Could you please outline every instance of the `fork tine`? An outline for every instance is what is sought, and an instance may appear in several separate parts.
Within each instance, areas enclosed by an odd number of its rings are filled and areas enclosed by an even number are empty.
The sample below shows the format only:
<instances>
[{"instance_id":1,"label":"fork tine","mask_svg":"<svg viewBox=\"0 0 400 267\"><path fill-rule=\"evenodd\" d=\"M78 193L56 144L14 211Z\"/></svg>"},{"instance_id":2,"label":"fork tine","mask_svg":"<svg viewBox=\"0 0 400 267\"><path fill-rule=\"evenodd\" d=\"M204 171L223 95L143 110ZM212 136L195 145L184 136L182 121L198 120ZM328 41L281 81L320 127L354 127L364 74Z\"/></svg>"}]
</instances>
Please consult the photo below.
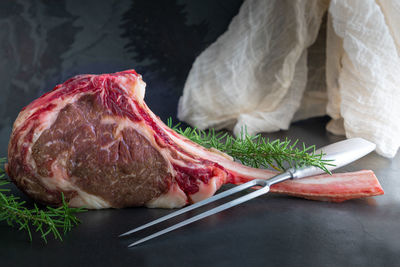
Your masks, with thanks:
<instances>
[{"instance_id":1,"label":"fork tine","mask_svg":"<svg viewBox=\"0 0 400 267\"><path fill-rule=\"evenodd\" d=\"M157 232L137 241L129 245L128 247L132 247L139 244L159 236L177 229L184 226L192 223L204 218L222 211L252 199L267 193L269 191L269 187L268 183L260 184L254 184L246 187L250 187L256 185L264 186L263 187L236 199L223 204L219 206L197 215L181 222L167 228L163 230Z\"/></svg>"},{"instance_id":2,"label":"fork tine","mask_svg":"<svg viewBox=\"0 0 400 267\"><path fill-rule=\"evenodd\" d=\"M256 180L253 180L248 182L230 189L215 195L209 198L193 204L174 212L155 220L141 226L119 235L119 237L126 236L149 227L167 220L171 218L175 217L184 213L200 207L210 203L241 191L254 186L259 185L260 181Z\"/></svg>"}]
</instances>

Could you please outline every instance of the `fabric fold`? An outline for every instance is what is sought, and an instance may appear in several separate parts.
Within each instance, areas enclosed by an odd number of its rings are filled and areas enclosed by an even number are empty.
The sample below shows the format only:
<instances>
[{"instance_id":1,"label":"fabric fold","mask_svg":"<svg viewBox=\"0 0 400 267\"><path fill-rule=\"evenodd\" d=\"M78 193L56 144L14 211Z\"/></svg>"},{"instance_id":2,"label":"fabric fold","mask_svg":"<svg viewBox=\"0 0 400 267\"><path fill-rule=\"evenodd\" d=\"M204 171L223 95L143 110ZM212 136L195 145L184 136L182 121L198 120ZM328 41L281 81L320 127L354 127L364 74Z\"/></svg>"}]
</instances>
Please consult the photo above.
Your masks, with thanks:
<instances>
[{"instance_id":1,"label":"fabric fold","mask_svg":"<svg viewBox=\"0 0 400 267\"><path fill-rule=\"evenodd\" d=\"M399 2L388 0L342 0L322 1L314 0L278 1L247 0L243 4L238 15L233 19L227 31L221 36L196 59L190 72L178 108L178 118L201 129L213 127L217 129L224 128L231 129L237 136L245 125L250 134L287 129L292 121L328 114L334 120L327 125L327 129L335 134L345 133L347 137L362 137L377 144L377 152L386 157L393 157L400 146L400 139L396 137L400 129L400 79L400 31Z\"/></svg>"}]
</instances>

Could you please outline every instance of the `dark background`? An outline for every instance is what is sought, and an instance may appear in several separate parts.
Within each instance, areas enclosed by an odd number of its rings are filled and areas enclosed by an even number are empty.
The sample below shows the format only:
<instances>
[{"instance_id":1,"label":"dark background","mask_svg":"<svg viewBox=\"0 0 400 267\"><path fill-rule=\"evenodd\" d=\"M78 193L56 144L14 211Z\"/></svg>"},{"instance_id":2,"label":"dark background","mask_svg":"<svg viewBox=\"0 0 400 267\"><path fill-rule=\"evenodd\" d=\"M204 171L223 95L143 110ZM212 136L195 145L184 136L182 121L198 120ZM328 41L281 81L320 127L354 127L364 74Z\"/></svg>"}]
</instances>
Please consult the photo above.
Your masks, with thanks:
<instances>
[{"instance_id":1,"label":"dark background","mask_svg":"<svg viewBox=\"0 0 400 267\"><path fill-rule=\"evenodd\" d=\"M61 1L26 1L0 0L0 7L0 137L0 156L5 154L6 149L13 122L21 109L33 100L74 75L86 73L109 73L133 68L142 75L147 85L146 102L153 111L163 119L176 116L177 102L182 92L187 75L196 56L215 40L226 30L232 17L237 14L242 1L233 0L177 1L116 1L83 0ZM156 101L163 99L162 106Z\"/></svg>"},{"instance_id":2,"label":"dark background","mask_svg":"<svg viewBox=\"0 0 400 267\"><path fill-rule=\"evenodd\" d=\"M152 232L148 231L125 239L115 237L120 233L166 214L169 210L140 208L94 211L78 215L82 223L65 236L63 243L50 238L47 246L36 234L31 244L25 233L9 227L4 223L0 223L0 266L167 266L398 266L400 261L400 157L390 160L373 153L341 170L373 169L385 190L385 195L373 198L354 200L339 204L310 201L283 196L267 195L201 221L132 249L125 248L128 244ZM182 91L186 77L196 56L226 30L232 18L238 11L242 1L225 0L187 1L24 1L0 0L0 157L5 156L12 124L22 107L75 74L113 72L133 68L143 75L147 88L145 100L152 110L164 120L168 117L176 117L177 102ZM323 117L295 123L290 130L266 135L272 138L298 138L306 143L320 146L343 139L327 133L324 128L329 118ZM15 188L11 187L13 193L32 203Z\"/></svg>"}]
</instances>

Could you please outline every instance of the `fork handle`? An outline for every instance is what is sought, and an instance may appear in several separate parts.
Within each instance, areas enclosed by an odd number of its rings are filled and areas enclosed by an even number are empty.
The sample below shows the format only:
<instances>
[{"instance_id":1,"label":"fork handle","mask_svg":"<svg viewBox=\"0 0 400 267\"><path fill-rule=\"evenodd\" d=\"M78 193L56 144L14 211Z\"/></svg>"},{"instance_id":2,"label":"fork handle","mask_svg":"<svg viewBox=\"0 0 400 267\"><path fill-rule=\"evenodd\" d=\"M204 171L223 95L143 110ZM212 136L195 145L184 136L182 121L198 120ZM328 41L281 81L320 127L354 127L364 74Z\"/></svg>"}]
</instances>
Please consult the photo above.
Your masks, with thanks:
<instances>
[{"instance_id":1,"label":"fork handle","mask_svg":"<svg viewBox=\"0 0 400 267\"><path fill-rule=\"evenodd\" d=\"M290 169L283 173L277 175L267 180L267 184L269 187L274 184L282 182L286 180L288 180L294 178L293 174L292 169ZM293 170L295 170L294 168Z\"/></svg>"},{"instance_id":2,"label":"fork handle","mask_svg":"<svg viewBox=\"0 0 400 267\"><path fill-rule=\"evenodd\" d=\"M323 147L315 151L314 154L319 155L322 151L323 155L320 159L327 161L327 165L326 168L331 171L344 166L360 158L373 151L376 146L372 143L364 139L360 138L353 138L334 143ZM297 168L292 168L287 171L292 174L292 178L295 179L311 176L318 175L326 172L321 169L313 166L309 166L305 167Z\"/></svg>"}]
</instances>

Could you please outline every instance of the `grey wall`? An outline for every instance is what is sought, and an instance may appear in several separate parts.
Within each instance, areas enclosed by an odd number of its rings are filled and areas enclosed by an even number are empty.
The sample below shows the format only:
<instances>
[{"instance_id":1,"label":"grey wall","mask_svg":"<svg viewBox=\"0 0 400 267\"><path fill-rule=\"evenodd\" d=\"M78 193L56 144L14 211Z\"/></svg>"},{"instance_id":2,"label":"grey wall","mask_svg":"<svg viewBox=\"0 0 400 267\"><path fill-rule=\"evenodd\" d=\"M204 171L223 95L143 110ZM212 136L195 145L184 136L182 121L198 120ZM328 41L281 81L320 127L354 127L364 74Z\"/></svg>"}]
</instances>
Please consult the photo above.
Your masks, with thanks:
<instances>
[{"instance_id":1,"label":"grey wall","mask_svg":"<svg viewBox=\"0 0 400 267\"><path fill-rule=\"evenodd\" d=\"M177 101L182 91L186 77L196 56L226 30L232 17L237 14L242 1L238 0L174 1L100 1L91 0L25 1L3 0L0 3L0 82L1 86L0 109L0 157L5 156L12 125L20 110L36 98L75 74L112 72L133 68L142 74L147 84L146 101L150 108L163 119L176 116L176 111L173 115L170 110L176 110Z\"/></svg>"}]
</instances>

